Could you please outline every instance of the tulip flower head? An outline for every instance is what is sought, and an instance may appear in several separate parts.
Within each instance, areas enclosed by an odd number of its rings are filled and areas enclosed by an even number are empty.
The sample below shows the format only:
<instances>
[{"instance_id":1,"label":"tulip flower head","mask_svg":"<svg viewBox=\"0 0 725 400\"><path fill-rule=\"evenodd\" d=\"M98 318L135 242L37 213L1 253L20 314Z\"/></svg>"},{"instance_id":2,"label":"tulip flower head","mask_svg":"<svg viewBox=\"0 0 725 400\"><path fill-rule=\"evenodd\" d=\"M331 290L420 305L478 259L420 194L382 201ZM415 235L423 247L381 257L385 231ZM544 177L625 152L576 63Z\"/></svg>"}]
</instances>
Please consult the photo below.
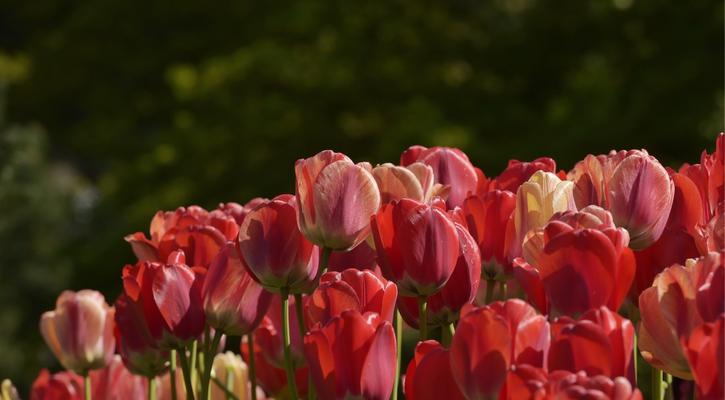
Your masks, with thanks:
<instances>
[{"instance_id":1,"label":"tulip flower head","mask_svg":"<svg viewBox=\"0 0 725 400\"><path fill-rule=\"evenodd\" d=\"M417 344L414 355L406 369L404 391L406 399L415 400L431 400L445 398L451 400L461 400L465 399L451 373L450 360L450 351L432 339Z\"/></svg>"},{"instance_id":2,"label":"tulip flower head","mask_svg":"<svg viewBox=\"0 0 725 400\"><path fill-rule=\"evenodd\" d=\"M30 396L30 400L55 400L59 399L66 400L82 400L84 395L83 388L83 381L81 377L70 371L62 371L51 375L47 369L43 369L33 383L31 389Z\"/></svg>"},{"instance_id":3,"label":"tulip flower head","mask_svg":"<svg viewBox=\"0 0 725 400\"><path fill-rule=\"evenodd\" d=\"M92 386L92 398L97 399L115 400L136 399L140 399L146 397L148 390L148 381L144 377L132 374L124 365L123 361L119 355L114 355L110 362L105 368L99 370L95 370L90 373Z\"/></svg>"},{"instance_id":4,"label":"tulip flower head","mask_svg":"<svg viewBox=\"0 0 725 400\"><path fill-rule=\"evenodd\" d=\"M64 367L81 375L85 375L91 370L101 368L108 364L112 357L115 345L114 333L114 309L108 306L102 294L92 290L82 290L78 292L65 291L58 297L55 310L46 312L42 316L40 323L40 330L47 344Z\"/></svg>"},{"instance_id":5,"label":"tulip flower head","mask_svg":"<svg viewBox=\"0 0 725 400\"><path fill-rule=\"evenodd\" d=\"M505 233L513 223L512 215L516 206L516 197L512 192L506 191L493 190L481 196L470 196L463 203L463 213L469 230L479 247L483 264L482 268L485 276L492 279L510 273L510 263L506 253L507 245L506 241L507 237Z\"/></svg>"},{"instance_id":6,"label":"tulip flower head","mask_svg":"<svg viewBox=\"0 0 725 400\"><path fill-rule=\"evenodd\" d=\"M709 322L699 326L687 337L682 337L682 345L693 375L697 385L697 399L722 399L725 395L725 378L722 377L725 370L725 327L725 314L720 314L714 322Z\"/></svg>"},{"instance_id":7,"label":"tulip flower head","mask_svg":"<svg viewBox=\"0 0 725 400\"><path fill-rule=\"evenodd\" d=\"M134 300L125 294L121 294L115 303L115 335L117 346L117 350L127 368L135 374L150 377L159 376L166 368L166 362L168 358L168 352L161 350L151 333L145 319L143 305L139 302Z\"/></svg>"},{"instance_id":8,"label":"tulip flower head","mask_svg":"<svg viewBox=\"0 0 725 400\"><path fill-rule=\"evenodd\" d=\"M434 173L432 167L419 162L415 162L407 166L397 166L390 163L379 165L372 169L372 174L379 188L381 200L381 204L385 204L398 199L407 198L421 202L425 202L436 196L445 197L447 190L443 185L434 182Z\"/></svg>"},{"instance_id":9,"label":"tulip flower head","mask_svg":"<svg viewBox=\"0 0 725 400\"><path fill-rule=\"evenodd\" d=\"M248 375L248 368L240 356L228 351L224 353L220 353L215 356L212 367L212 373L216 379L220 381L222 386L230 390L235 395L238 400L247 400L250 396L250 389ZM228 398L225 392L216 385L211 385L211 400L225 400Z\"/></svg>"}]
</instances>

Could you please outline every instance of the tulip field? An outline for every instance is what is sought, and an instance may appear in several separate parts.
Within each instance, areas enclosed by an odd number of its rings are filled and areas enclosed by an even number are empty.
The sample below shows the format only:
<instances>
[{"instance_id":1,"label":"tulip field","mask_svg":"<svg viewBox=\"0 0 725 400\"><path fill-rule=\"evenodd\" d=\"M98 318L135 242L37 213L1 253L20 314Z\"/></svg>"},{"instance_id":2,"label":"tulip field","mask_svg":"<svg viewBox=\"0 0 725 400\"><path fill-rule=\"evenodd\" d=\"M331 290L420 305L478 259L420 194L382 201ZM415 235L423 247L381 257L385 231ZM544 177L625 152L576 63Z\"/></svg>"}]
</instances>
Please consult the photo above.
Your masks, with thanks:
<instances>
[{"instance_id":1,"label":"tulip field","mask_svg":"<svg viewBox=\"0 0 725 400\"><path fill-rule=\"evenodd\" d=\"M488 176L457 148L412 146L403 152L398 163L372 164L329 150L299 160L289 169L295 178L294 193L221 204L212 211L189 205L151 215L149 231L127 234L128 265L118 267L119 298L107 300L94 289L61 292L54 309L39 316L39 331L65 371L40 371L26 397L5 379L0 400L161 399L177 400L346 399L723 399L725 395L725 175L725 135L721 134L700 159L676 168L666 167L644 149L585 156L568 171L558 169L555 160L545 157L530 161L511 160L501 174Z\"/></svg>"}]
</instances>

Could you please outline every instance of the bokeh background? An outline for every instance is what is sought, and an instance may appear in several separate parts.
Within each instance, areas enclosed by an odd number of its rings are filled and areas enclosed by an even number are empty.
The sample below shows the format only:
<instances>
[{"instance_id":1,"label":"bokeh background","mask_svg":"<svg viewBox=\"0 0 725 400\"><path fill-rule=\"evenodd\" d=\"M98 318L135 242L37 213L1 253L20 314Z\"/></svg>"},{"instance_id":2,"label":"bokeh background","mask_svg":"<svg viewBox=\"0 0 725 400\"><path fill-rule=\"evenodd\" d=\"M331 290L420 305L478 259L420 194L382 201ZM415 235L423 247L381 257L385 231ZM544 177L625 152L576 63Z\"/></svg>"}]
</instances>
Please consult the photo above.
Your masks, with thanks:
<instances>
[{"instance_id":1,"label":"bokeh background","mask_svg":"<svg viewBox=\"0 0 725 400\"><path fill-rule=\"evenodd\" d=\"M11 377L24 393L40 367L58 368L36 329L40 313L51 308L61 289L98 288L111 302L120 291L120 268L135 259L122 236L147 229L154 211L192 204L213 208L221 201L246 202L249 198L293 191L293 162L327 147L373 163L397 160L401 151L413 144L459 146L490 176L501 172L509 158L528 159L552 155L565 170L586 154L644 147L669 166L698 161L700 150L713 148L715 135L723 129L723 1L717 0L577 0L565 1L515 0L424 2L402 1L324 2L313 0L258 2L137 1L30 1L0 0L0 377Z\"/></svg>"}]
</instances>

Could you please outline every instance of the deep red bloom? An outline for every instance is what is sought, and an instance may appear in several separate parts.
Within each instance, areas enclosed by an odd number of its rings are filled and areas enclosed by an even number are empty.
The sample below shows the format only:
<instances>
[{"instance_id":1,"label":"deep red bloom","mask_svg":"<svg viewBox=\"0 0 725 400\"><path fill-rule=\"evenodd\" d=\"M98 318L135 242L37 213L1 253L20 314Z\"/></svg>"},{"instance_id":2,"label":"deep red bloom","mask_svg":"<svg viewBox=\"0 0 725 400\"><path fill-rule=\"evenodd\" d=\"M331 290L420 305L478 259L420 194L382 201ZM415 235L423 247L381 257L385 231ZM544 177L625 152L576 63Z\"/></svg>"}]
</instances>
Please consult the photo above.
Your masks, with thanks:
<instances>
[{"instance_id":1,"label":"deep red bloom","mask_svg":"<svg viewBox=\"0 0 725 400\"><path fill-rule=\"evenodd\" d=\"M367 237L369 230L370 216L376 212L380 205L380 194L376 182L371 173L371 167L369 163L354 164L345 154L325 150L310 158L298 160L295 164L296 188L296 195L298 206L298 223L300 229L308 239L319 246L337 250L347 250L354 247Z\"/></svg>"},{"instance_id":2,"label":"deep red bloom","mask_svg":"<svg viewBox=\"0 0 725 400\"><path fill-rule=\"evenodd\" d=\"M295 294L310 291L317 272L319 253L319 249L304 237L297 226L296 199L290 195L280 195L272 200L264 202L248 213L243 222L239 234L239 246L243 262L256 279L268 290L278 292L283 289Z\"/></svg>"},{"instance_id":3,"label":"deep red bloom","mask_svg":"<svg viewBox=\"0 0 725 400\"><path fill-rule=\"evenodd\" d=\"M42 369L33 383L30 395L30 400L82 400L84 395L82 378L74 373L67 371L59 372L51 375L47 369Z\"/></svg>"},{"instance_id":4,"label":"deep red bloom","mask_svg":"<svg viewBox=\"0 0 725 400\"><path fill-rule=\"evenodd\" d=\"M722 374L725 369L725 331L724 327L725 321L725 314L720 314L714 322L705 323L694 329L690 335L682 338L682 345L697 386L697 399L722 399L725 395L725 379Z\"/></svg>"},{"instance_id":5,"label":"deep red bloom","mask_svg":"<svg viewBox=\"0 0 725 400\"><path fill-rule=\"evenodd\" d=\"M551 338L549 324L545 316L540 314L529 304L519 299L512 299L502 302L495 302L487 306L505 319L509 327L509 335L511 339L510 358L512 364L528 364L538 367L546 367L547 354Z\"/></svg>"},{"instance_id":6,"label":"deep red bloom","mask_svg":"<svg viewBox=\"0 0 725 400\"><path fill-rule=\"evenodd\" d=\"M320 284L310 295L305 298L305 310L309 329L317 324L326 325L333 317L338 316L344 311L351 310L357 310L361 313L374 312L378 314L385 320L392 322L397 296L397 288L394 283L390 282L370 271L362 271L354 269L348 269L341 272L327 272L321 277Z\"/></svg>"},{"instance_id":7,"label":"deep red bloom","mask_svg":"<svg viewBox=\"0 0 725 400\"><path fill-rule=\"evenodd\" d=\"M240 259L239 254L233 242L228 242L217 255L212 262L206 275L202 292L207 323L213 328L221 331L225 334L239 336L249 333L259 324L267 311L273 294L267 291L252 278Z\"/></svg>"},{"instance_id":8,"label":"deep red bloom","mask_svg":"<svg viewBox=\"0 0 725 400\"><path fill-rule=\"evenodd\" d=\"M156 376L163 372L166 368L165 364L168 359L168 353L160 349L152 336L145 319L142 305L125 294L121 294L115 303L116 314L115 312L116 327L115 334L117 345L117 350L127 368L136 374L146 376Z\"/></svg>"},{"instance_id":9,"label":"deep red bloom","mask_svg":"<svg viewBox=\"0 0 725 400\"><path fill-rule=\"evenodd\" d=\"M375 250L367 240L362 242L350 251L340 252L331 252L328 262L327 269L329 271L336 271L341 272L347 269L352 268L360 270L370 270L380 274L380 269L377 263L377 254Z\"/></svg>"},{"instance_id":10,"label":"deep red bloom","mask_svg":"<svg viewBox=\"0 0 725 400\"><path fill-rule=\"evenodd\" d=\"M417 344L414 355L406 369L404 390L405 398L411 400L432 400L444 398L450 400L461 400L465 399L452 375L450 364L450 351L432 339Z\"/></svg>"},{"instance_id":11,"label":"deep red bloom","mask_svg":"<svg viewBox=\"0 0 725 400\"><path fill-rule=\"evenodd\" d=\"M384 205L380 211L371 218L371 224L380 266L384 276L397 284L399 293L410 296L427 296L436 292L447 282L454 270L459 252L459 242L455 224L445 212L435 206L427 205L408 199L404 199Z\"/></svg>"},{"instance_id":12,"label":"deep red bloom","mask_svg":"<svg viewBox=\"0 0 725 400\"><path fill-rule=\"evenodd\" d=\"M422 146L412 146L401 154L400 163L403 166L407 166L417 161L432 167L435 179L435 182L451 188L446 202L449 208L453 208L462 205L465 198L472 193L476 193L478 178L476 171L466 155L459 148L439 147L426 148Z\"/></svg>"},{"instance_id":13,"label":"deep red bloom","mask_svg":"<svg viewBox=\"0 0 725 400\"><path fill-rule=\"evenodd\" d=\"M132 374L124 365L119 355L115 355L107 366L103 369L92 371L90 374L92 389L92 398L97 399L114 400L141 399L146 397L148 392L147 386L149 382L144 377Z\"/></svg>"},{"instance_id":14,"label":"deep red bloom","mask_svg":"<svg viewBox=\"0 0 725 400\"><path fill-rule=\"evenodd\" d=\"M483 264L482 269L486 276L492 278L511 272L510 263L507 256L506 232L509 224L513 224L513 212L516 206L516 198L513 192L495 190L487 193L481 197L471 196L466 199L463 204L463 211L468 229L479 247Z\"/></svg>"},{"instance_id":15,"label":"deep red bloom","mask_svg":"<svg viewBox=\"0 0 725 400\"><path fill-rule=\"evenodd\" d=\"M721 132L716 139L716 147L713 153L709 154L705 151L702 152L700 163L692 165L686 164L681 167L679 172L689 177L696 185L698 189L702 203L703 217L702 223L706 224L713 218L725 212L725 134Z\"/></svg>"},{"instance_id":16,"label":"deep red bloom","mask_svg":"<svg viewBox=\"0 0 725 400\"><path fill-rule=\"evenodd\" d=\"M175 252L170 255L167 264L144 261L124 267L122 274L125 294L135 302L139 303L142 307L146 324L153 339L164 349L180 348L187 342L196 338L202 333L205 324L201 293L204 270L198 268L193 270L186 265L183 253Z\"/></svg>"},{"instance_id":17,"label":"deep red bloom","mask_svg":"<svg viewBox=\"0 0 725 400\"><path fill-rule=\"evenodd\" d=\"M351 397L382 400L389 398L395 378L396 340L392 326L389 322L382 319L378 314L372 313L361 314L356 310L349 310L334 318L325 325L306 333L304 341L305 355L320 398L324 400Z\"/></svg>"},{"instance_id":18,"label":"deep red bloom","mask_svg":"<svg viewBox=\"0 0 725 400\"><path fill-rule=\"evenodd\" d=\"M529 162L510 159L505 170L495 178L492 186L499 190L514 192L515 193L520 185L527 181L537 171L541 170L547 172L556 173L556 162L552 159L548 157L541 157Z\"/></svg>"},{"instance_id":19,"label":"deep red bloom","mask_svg":"<svg viewBox=\"0 0 725 400\"><path fill-rule=\"evenodd\" d=\"M624 376L634 383L634 372L632 359L634 344L634 328L631 322L605 307L590 310L582 316L579 320L575 321L568 317L561 317L552 324L552 340L548 357L548 369L552 371L557 370L564 370L572 372L583 371L590 375L603 375L613 378L620 376Z\"/></svg>"},{"instance_id":20,"label":"deep red bloom","mask_svg":"<svg viewBox=\"0 0 725 400\"><path fill-rule=\"evenodd\" d=\"M449 324L458 320L460 310L467 304L471 304L474 300L479 287L481 272L481 264L480 253L472 237L464 227L455 223L459 241L459 254L455 268L449 279L440 291L428 297L427 302L428 313L427 318L427 323L432 326ZM418 327L418 299L413 297L406 297L400 296L398 304L401 314L408 324L414 327Z\"/></svg>"}]
</instances>

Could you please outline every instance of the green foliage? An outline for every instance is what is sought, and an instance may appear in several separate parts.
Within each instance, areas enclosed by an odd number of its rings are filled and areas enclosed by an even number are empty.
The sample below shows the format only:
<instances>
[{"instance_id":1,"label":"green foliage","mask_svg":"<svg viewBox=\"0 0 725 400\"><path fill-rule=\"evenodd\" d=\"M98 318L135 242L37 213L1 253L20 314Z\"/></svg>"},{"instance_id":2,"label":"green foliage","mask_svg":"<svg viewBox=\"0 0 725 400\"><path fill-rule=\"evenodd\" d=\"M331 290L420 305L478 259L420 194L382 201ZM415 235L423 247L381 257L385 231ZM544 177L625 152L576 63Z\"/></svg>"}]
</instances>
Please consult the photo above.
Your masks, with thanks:
<instances>
[{"instance_id":1,"label":"green foliage","mask_svg":"<svg viewBox=\"0 0 725 400\"><path fill-rule=\"evenodd\" d=\"M52 308L54 295L62 288L100 288L111 302L120 291L119 268L134 259L122 236L146 228L154 211L195 203L206 206L293 191L293 161L329 147L346 153L356 160L393 161L411 144L460 146L489 175L497 175L509 158L528 159L549 154L565 169L588 153L602 153L614 148L646 148L669 166L696 160L723 127L722 2L698 0L688 2L641 0L543 1L539 0L455 1L433 3L406 1L322 2L309 0L273 2L113 1L87 2L0 1L0 50L11 57L0 58L0 82L18 81L8 89L6 121L42 124L48 135L31 126L2 131L1 243L0 372L27 387L37 367L51 364L35 326L41 310ZM73 178L68 185L55 175L59 168Z\"/></svg>"}]
</instances>

